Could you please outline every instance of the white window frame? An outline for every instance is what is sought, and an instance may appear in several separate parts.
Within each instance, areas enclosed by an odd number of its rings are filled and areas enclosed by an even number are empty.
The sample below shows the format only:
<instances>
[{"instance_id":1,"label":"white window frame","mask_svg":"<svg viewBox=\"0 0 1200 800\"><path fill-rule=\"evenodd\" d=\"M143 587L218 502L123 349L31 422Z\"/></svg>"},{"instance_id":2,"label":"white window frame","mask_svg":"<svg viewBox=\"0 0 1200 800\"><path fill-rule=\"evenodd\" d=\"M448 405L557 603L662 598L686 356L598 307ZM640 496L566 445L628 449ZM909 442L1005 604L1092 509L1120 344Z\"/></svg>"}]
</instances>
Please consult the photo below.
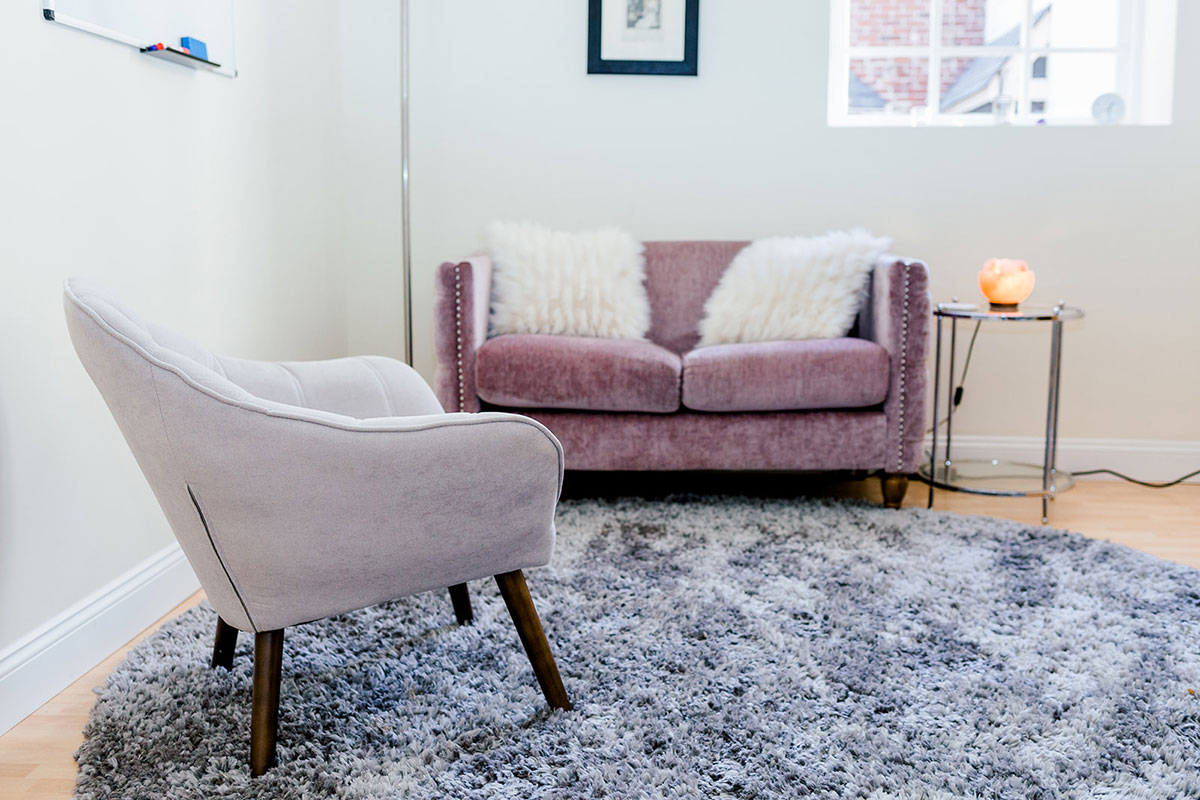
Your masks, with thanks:
<instances>
[{"instance_id":1,"label":"white window frame","mask_svg":"<svg viewBox=\"0 0 1200 800\"><path fill-rule=\"evenodd\" d=\"M1115 54L1117 58L1117 90L1126 104L1125 124L1139 124L1140 106L1136 90L1139 78L1136 67L1139 62L1138 44L1142 39L1143 0L1119 0L1118 42L1115 47L1033 47L1031 33L1037 7L1044 6L1048 0L1026 0L1019 46L950 46L942 44L942 12L944 0L929 0L929 43L922 45L873 46L850 46L850 0L831 0L830 27L830 54L827 119L830 126L859 127L914 126L993 127L998 123L991 114L945 113L941 111L941 64L943 58L1005 56L1019 58L1022 63L1011 124L1033 126L1044 120L1047 125L1096 125L1092 117L1055 117L1052 107L1049 114L1031 112L1032 61L1041 56L1087 53ZM926 113L918 116L883 112L849 112L849 78L851 60L860 58L871 59L907 58L927 61L929 68ZM1049 58L1049 69L1053 70L1054 58Z\"/></svg>"}]
</instances>

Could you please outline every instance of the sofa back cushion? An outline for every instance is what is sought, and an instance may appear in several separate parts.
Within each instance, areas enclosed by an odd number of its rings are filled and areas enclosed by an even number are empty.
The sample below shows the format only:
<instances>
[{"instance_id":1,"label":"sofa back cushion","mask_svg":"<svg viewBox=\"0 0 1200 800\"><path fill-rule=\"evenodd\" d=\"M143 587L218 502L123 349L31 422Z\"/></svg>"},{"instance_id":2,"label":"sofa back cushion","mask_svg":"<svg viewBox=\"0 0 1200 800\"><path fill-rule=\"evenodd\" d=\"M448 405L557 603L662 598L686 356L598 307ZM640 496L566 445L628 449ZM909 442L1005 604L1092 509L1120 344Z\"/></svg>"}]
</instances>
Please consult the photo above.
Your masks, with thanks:
<instances>
[{"instance_id":1,"label":"sofa back cushion","mask_svg":"<svg viewBox=\"0 0 1200 800\"><path fill-rule=\"evenodd\" d=\"M677 353L682 353L694 348L699 339L699 323L703 316L705 303L735 255L750 243L744 241L680 241L676 242L644 242L646 286L651 308L651 324L648 337L651 341Z\"/></svg>"}]
</instances>

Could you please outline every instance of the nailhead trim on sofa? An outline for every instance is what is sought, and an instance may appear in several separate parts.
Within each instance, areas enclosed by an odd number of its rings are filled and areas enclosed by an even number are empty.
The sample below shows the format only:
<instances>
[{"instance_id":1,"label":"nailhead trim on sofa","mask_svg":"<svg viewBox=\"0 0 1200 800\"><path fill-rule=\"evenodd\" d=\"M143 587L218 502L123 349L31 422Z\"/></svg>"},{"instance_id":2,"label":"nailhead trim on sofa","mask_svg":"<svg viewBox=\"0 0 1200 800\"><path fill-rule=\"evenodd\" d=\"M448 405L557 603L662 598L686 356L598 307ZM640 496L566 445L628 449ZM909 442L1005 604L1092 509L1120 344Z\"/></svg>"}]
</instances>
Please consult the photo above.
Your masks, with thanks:
<instances>
[{"instance_id":1,"label":"nailhead trim on sofa","mask_svg":"<svg viewBox=\"0 0 1200 800\"><path fill-rule=\"evenodd\" d=\"M463 330L462 313L462 289L460 265L456 264L454 268L455 280L456 335L458 394L458 406L457 411L462 411L465 407L465 378L463 366L463 341L462 334Z\"/></svg>"},{"instance_id":2,"label":"nailhead trim on sofa","mask_svg":"<svg viewBox=\"0 0 1200 800\"><path fill-rule=\"evenodd\" d=\"M905 441L905 412L907 365L907 357L909 317L910 279L910 265L904 264L902 324L900 348L899 404L898 415L898 438L897 471L903 470Z\"/></svg>"}]
</instances>

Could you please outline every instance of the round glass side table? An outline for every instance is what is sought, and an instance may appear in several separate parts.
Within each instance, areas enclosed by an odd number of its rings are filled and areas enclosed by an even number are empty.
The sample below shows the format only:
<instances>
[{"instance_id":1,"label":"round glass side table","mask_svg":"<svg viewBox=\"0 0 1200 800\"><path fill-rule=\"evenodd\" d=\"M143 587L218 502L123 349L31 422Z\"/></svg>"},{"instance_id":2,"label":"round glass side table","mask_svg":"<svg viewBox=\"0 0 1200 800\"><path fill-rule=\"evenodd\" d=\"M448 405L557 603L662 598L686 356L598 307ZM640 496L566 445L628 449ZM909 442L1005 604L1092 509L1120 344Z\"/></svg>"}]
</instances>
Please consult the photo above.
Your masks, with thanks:
<instances>
[{"instance_id":1,"label":"round glass side table","mask_svg":"<svg viewBox=\"0 0 1200 800\"><path fill-rule=\"evenodd\" d=\"M937 322L933 415L934 425L929 462L918 467L918 477L929 484L928 507L933 508L934 487L954 491L993 496L1040 496L1042 501L1042 523L1048 522L1048 503L1058 491L1064 491L1074 486L1074 478L1070 473L1056 469L1056 458L1063 329L1063 321L1083 318L1084 311L1061 302L1053 307L1024 306L1013 310L991 310L987 307L958 303L939 303L933 312ZM980 323L1016 324L1049 322L1051 339L1044 453L1042 465L1012 463L996 460L971 460L953 461L952 456L952 426L955 394L954 375L957 341L957 325L960 320L974 320ZM939 452L939 396L941 391L943 324L947 319L950 325L946 430L944 452Z\"/></svg>"}]
</instances>

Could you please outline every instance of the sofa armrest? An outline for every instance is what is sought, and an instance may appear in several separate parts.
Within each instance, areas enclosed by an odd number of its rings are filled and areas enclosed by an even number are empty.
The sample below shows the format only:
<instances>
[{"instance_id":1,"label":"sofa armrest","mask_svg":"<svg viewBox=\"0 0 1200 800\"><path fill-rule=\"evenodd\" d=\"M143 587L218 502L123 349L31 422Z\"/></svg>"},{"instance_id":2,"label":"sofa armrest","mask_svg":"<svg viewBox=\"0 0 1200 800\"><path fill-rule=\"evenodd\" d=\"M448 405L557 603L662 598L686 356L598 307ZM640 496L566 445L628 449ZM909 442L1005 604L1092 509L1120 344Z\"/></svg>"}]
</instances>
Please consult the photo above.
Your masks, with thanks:
<instances>
[{"instance_id":1,"label":"sofa armrest","mask_svg":"<svg viewBox=\"0 0 1200 800\"><path fill-rule=\"evenodd\" d=\"M475 353L487 339L492 267L488 256L477 255L460 262L445 262L439 267L435 288L435 348L438 364L435 377L435 390L446 411L477 412L482 408L475 389Z\"/></svg>"},{"instance_id":2,"label":"sofa armrest","mask_svg":"<svg viewBox=\"0 0 1200 800\"><path fill-rule=\"evenodd\" d=\"M883 346L889 352L890 368L889 388L884 407L887 419L886 449L884 455L885 471L900 473L913 473L922 456L921 447L924 437L926 398L928 379L927 359L930 333L931 303L928 268L920 261L885 255L875 265L870 285L869 300L859 319L860 335Z\"/></svg>"}]
</instances>

